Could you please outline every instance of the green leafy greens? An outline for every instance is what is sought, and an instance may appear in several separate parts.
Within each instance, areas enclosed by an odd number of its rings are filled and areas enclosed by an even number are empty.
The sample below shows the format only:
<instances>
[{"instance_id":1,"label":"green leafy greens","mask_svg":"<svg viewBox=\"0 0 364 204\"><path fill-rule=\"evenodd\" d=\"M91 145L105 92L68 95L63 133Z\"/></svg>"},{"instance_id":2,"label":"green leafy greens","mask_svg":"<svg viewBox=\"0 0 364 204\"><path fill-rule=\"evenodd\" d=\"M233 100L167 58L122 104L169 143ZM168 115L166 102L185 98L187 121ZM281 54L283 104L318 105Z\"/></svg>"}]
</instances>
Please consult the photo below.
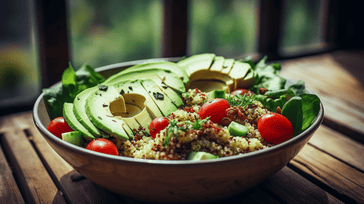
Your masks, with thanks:
<instances>
[{"instance_id":1,"label":"green leafy greens","mask_svg":"<svg viewBox=\"0 0 364 204\"><path fill-rule=\"evenodd\" d=\"M63 72L62 76L61 83L58 84L50 88L47 88L42 90L44 94L45 104L47 108L48 113L51 119L58 117L63 115L62 111L63 109L63 105L65 102L72 103L77 94L86 89L97 85L105 81L105 78L96 72L95 72L93 68L86 64L83 65L76 73L70 63L68 68Z\"/></svg>"},{"instance_id":2,"label":"green leafy greens","mask_svg":"<svg viewBox=\"0 0 364 204\"><path fill-rule=\"evenodd\" d=\"M278 107L282 108L281 114L289 119L295 129L294 136L296 136L309 127L317 115L320 109L320 100L315 94L307 94L305 91L305 83L301 80L294 84L285 89L286 79L278 75L281 69L280 64L276 63L268 65L266 63L267 56L266 56L256 64L253 62L251 57L240 60L249 64L253 70L257 72L259 76L255 83L251 89L253 92L258 93L260 88L266 88L268 91L263 95L257 94L254 99L260 101L265 107L271 111L276 112ZM239 102L229 100L235 105L240 105ZM241 100L242 104L245 100Z\"/></svg>"},{"instance_id":3,"label":"green leafy greens","mask_svg":"<svg viewBox=\"0 0 364 204\"><path fill-rule=\"evenodd\" d=\"M269 90L275 90L284 89L285 83L286 83L286 79L278 75L281 69L281 65L278 63L274 63L267 65L266 63L267 55L256 64L250 59L252 58L247 58L241 61L248 63L254 71L258 73L259 76L257 80L251 89L253 91L256 93L259 93L259 88L265 88Z\"/></svg>"}]
</instances>

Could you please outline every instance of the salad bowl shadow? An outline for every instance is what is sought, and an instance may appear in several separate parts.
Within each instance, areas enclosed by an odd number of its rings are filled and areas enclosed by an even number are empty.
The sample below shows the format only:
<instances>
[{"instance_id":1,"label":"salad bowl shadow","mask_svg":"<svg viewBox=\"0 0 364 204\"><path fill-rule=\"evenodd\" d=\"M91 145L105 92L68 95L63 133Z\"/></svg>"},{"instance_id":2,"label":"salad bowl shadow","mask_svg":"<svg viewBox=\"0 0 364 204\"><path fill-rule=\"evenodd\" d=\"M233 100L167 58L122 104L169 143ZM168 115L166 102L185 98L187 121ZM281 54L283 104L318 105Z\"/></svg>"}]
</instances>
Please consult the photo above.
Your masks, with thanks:
<instances>
[{"instance_id":1,"label":"salad bowl shadow","mask_svg":"<svg viewBox=\"0 0 364 204\"><path fill-rule=\"evenodd\" d=\"M297 136L289 140L270 148L245 154L210 160L194 161L166 161L139 159L109 155L88 150L68 143L51 134L47 129L50 120L41 94L36 101L33 110L33 120L39 131L54 150L77 171L93 182L113 192L146 202L183 203L210 202L226 198L240 193L258 184L273 175L284 167L294 158L313 135L323 121L324 111L322 103L320 103L320 110L310 127ZM96 69L100 74L106 77L135 64L152 61L151 60L143 61L136 61L116 64ZM294 84L293 80L287 79L286 86ZM170 59L154 59L158 61L175 61ZM306 89L308 93L312 92Z\"/></svg>"}]
</instances>

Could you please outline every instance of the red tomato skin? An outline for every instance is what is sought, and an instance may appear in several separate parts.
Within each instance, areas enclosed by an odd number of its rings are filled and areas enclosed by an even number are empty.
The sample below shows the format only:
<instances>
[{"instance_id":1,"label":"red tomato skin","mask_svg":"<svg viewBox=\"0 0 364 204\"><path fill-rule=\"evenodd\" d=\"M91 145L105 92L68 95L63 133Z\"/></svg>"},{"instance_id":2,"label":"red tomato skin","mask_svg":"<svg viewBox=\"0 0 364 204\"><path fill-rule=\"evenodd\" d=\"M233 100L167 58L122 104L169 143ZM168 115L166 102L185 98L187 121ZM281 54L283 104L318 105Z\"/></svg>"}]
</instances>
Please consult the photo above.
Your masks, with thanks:
<instances>
[{"instance_id":1,"label":"red tomato skin","mask_svg":"<svg viewBox=\"0 0 364 204\"><path fill-rule=\"evenodd\" d=\"M242 95L247 94L245 95L250 96L254 94L255 93L247 89L237 89L232 92L230 93L233 95Z\"/></svg>"},{"instance_id":2,"label":"red tomato skin","mask_svg":"<svg viewBox=\"0 0 364 204\"><path fill-rule=\"evenodd\" d=\"M154 119L153 120L150 125L149 128L150 133L152 138L155 138L157 133L158 133L162 130L166 128L169 124L169 122L168 118L164 117L158 117Z\"/></svg>"},{"instance_id":3,"label":"red tomato skin","mask_svg":"<svg viewBox=\"0 0 364 204\"><path fill-rule=\"evenodd\" d=\"M64 118L65 117L58 117L54 119L53 119L48 126L48 131L49 131L53 134L61 139L62 139L62 133L74 131L67 123Z\"/></svg>"},{"instance_id":4,"label":"red tomato skin","mask_svg":"<svg viewBox=\"0 0 364 204\"><path fill-rule=\"evenodd\" d=\"M220 124L222 119L222 118L227 116L227 110L230 106L227 100L219 98L215 98L203 104L198 113L198 114L200 117L200 119L204 119L208 117L210 117L210 119L212 122Z\"/></svg>"},{"instance_id":5,"label":"red tomato skin","mask_svg":"<svg viewBox=\"0 0 364 204\"><path fill-rule=\"evenodd\" d=\"M100 138L98 139L93 140L86 146L86 150L87 149L98 152L107 154L114 155L118 156L119 154L118 150L114 143L113 143L109 140L102 138Z\"/></svg>"},{"instance_id":6,"label":"red tomato skin","mask_svg":"<svg viewBox=\"0 0 364 204\"><path fill-rule=\"evenodd\" d=\"M279 144L292 138L293 136L294 131L293 127L291 123L287 118L280 114L276 113L270 113L263 115L258 121L258 130L263 138L268 142L275 144Z\"/></svg>"}]
</instances>

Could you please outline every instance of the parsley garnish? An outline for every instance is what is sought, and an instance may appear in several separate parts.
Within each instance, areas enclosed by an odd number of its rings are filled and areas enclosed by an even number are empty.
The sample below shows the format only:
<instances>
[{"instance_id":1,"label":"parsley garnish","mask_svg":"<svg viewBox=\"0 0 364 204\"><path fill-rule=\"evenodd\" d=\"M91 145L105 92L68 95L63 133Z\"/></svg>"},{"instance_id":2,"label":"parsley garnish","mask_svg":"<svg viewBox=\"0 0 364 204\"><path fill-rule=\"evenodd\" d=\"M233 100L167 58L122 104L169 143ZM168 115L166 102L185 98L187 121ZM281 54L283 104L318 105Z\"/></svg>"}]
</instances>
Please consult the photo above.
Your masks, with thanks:
<instances>
[{"instance_id":1,"label":"parsley garnish","mask_svg":"<svg viewBox=\"0 0 364 204\"><path fill-rule=\"evenodd\" d=\"M251 105L255 104L253 103L256 99L256 95L247 96L246 94L242 95L229 95L227 98L228 103L229 101L230 106L240 106L244 108L245 108L250 105Z\"/></svg>"},{"instance_id":2,"label":"parsley garnish","mask_svg":"<svg viewBox=\"0 0 364 204\"><path fill-rule=\"evenodd\" d=\"M208 121L210 117L207 117L207 118L200 120L196 118L195 122L193 123L189 121L185 121L184 123L186 124L190 124L191 125L192 123L192 128L196 130L198 130L202 128L202 124Z\"/></svg>"},{"instance_id":3,"label":"parsley garnish","mask_svg":"<svg viewBox=\"0 0 364 204\"><path fill-rule=\"evenodd\" d=\"M163 146L167 146L169 142L170 136L172 134L176 137L178 138L180 136L178 132L180 130L185 131L189 130L188 129L185 125L179 126L178 125L179 122L176 120L170 120L170 124L167 128L167 131L165 139L163 144L165 145ZM210 117L208 117L202 120L196 119L194 123L193 123L189 121L180 122L184 124L192 125L192 129L193 129L197 130L202 128L202 124L208 121Z\"/></svg>"},{"instance_id":4,"label":"parsley garnish","mask_svg":"<svg viewBox=\"0 0 364 204\"><path fill-rule=\"evenodd\" d=\"M171 120L169 121L170 125L167 127L167 131L166 136L164 142L164 146L167 146L169 142L170 136L173 132L174 135L178 130L178 126L177 125L178 121L176 120Z\"/></svg>"}]
</instances>

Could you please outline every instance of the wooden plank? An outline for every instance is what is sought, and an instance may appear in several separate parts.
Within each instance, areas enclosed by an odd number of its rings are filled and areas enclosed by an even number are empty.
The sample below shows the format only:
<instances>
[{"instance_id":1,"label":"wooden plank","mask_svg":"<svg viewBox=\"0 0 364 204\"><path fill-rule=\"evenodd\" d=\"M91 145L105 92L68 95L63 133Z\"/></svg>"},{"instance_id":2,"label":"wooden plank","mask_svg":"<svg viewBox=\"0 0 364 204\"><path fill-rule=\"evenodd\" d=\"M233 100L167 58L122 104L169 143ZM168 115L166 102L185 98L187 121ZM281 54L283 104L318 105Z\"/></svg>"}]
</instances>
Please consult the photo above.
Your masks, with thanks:
<instances>
[{"instance_id":1,"label":"wooden plank","mask_svg":"<svg viewBox=\"0 0 364 204\"><path fill-rule=\"evenodd\" d=\"M0 203L25 203L23 199L19 189L13 176L10 168L8 164L5 156L0 145ZM0 132L0 137L3 137L1 133Z\"/></svg>"},{"instance_id":2,"label":"wooden plank","mask_svg":"<svg viewBox=\"0 0 364 204\"><path fill-rule=\"evenodd\" d=\"M283 169L269 179L263 182L261 186L271 192L276 196L278 196L281 202L288 203L342 203L342 202L324 190L320 188L301 176L297 173L285 166Z\"/></svg>"},{"instance_id":3,"label":"wooden plank","mask_svg":"<svg viewBox=\"0 0 364 204\"><path fill-rule=\"evenodd\" d=\"M41 155L40 156L44 159L46 167L48 168L57 184L61 188L64 195L67 199L73 203L118 203L122 202L109 191L93 183L87 179L82 179L81 175L76 171L64 160L58 155L46 141L35 126L33 122L31 112L27 112L12 118L12 121L17 124L21 127L27 129L28 133L32 138L32 141L35 147ZM80 179L71 179L79 176Z\"/></svg>"},{"instance_id":4,"label":"wooden plank","mask_svg":"<svg viewBox=\"0 0 364 204\"><path fill-rule=\"evenodd\" d=\"M330 155L323 152L315 148L310 145L306 145L301 151L290 163L297 168L311 177L317 180L326 185L338 193L342 200L346 202L356 201L358 203L364 203L364 176L363 172L357 170L335 158Z\"/></svg>"},{"instance_id":5,"label":"wooden plank","mask_svg":"<svg viewBox=\"0 0 364 204\"><path fill-rule=\"evenodd\" d=\"M324 104L326 120L324 122L340 131L348 135L361 142L364 142L364 91L363 84L364 78L363 74L359 74L361 71L362 58L364 58L364 52L359 53L352 60L351 64L339 63L337 58L346 52L341 52L336 52L293 60L286 61L282 63L282 68L281 75L294 80L302 80L306 82L306 86L314 91L320 98Z\"/></svg>"},{"instance_id":6,"label":"wooden plank","mask_svg":"<svg viewBox=\"0 0 364 204\"><path fill-rule=\"evenodd\" d=\"M66 203L60 192L58 190L48 173L44 167L37 154L33 148L26 135L22 130L16 129L6 131L0 139L7 156L10 164L13 168L15 177L17 178L19 188L22 193L24 199L26 203Z\"/></svg>"},{"instance_id":7,"label":"wooden plank","mask_svg":"<svg viewBox=\"0 0 364 204\"><path fill-rule=\"evenodd\" d=\"M186 55L187 51L187 20L188 18L187 13L188 5L188 1L184 1L164 0L163 26L163 57L181 57Z\"/></svg>"},{"instance_id":8,"label":"wooden plank","mask_svg":"<svg viewBox=\"0 0 364 204\"><path fill-rule=\"evenodd\" d=\"M362 156L364 152L364 145L359 143L352 139L340 133L329 128L322 124L315 133L313 137L310 139L309 144L320 150L325 152L347 164L359 169L364 173L364 156Z\"/></svg>"}]
</instances>

